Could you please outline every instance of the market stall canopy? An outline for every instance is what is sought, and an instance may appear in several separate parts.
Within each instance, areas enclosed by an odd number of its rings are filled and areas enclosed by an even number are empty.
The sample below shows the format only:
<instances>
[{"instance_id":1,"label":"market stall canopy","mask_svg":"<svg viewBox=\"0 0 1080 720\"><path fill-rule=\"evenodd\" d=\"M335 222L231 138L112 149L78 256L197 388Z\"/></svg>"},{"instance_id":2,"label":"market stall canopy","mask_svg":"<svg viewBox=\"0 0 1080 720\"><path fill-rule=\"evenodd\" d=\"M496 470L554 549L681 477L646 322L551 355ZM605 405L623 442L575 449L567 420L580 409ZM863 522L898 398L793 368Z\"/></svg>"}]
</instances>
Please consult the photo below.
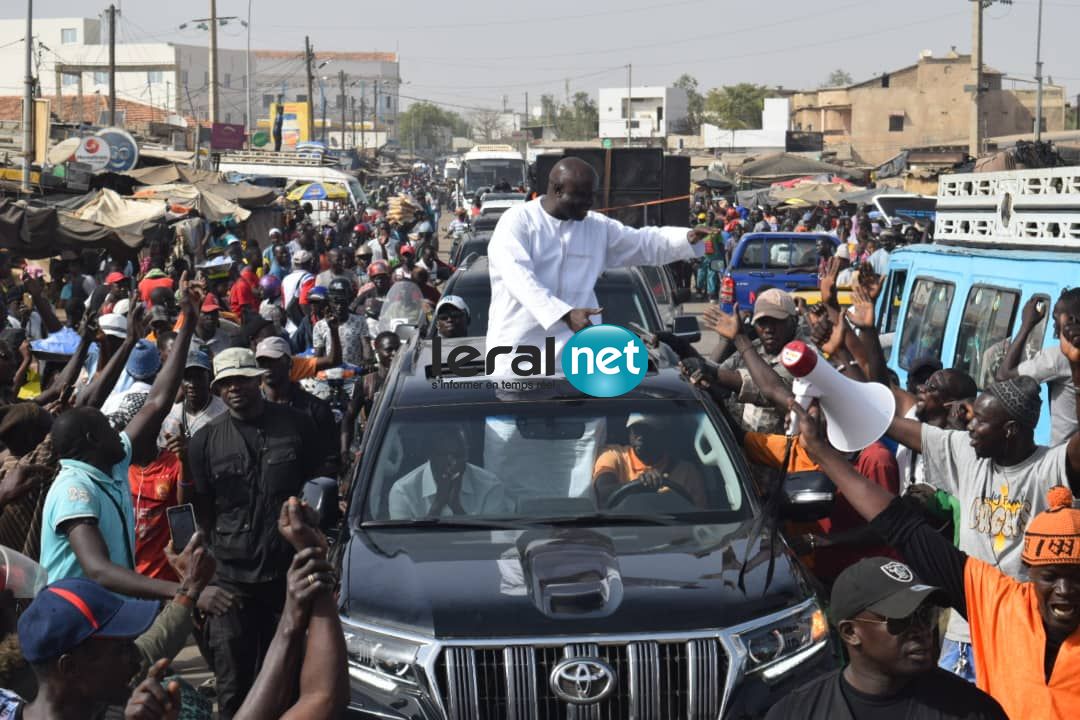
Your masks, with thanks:
<instances>
[{"instance_id":1,"label":"market stall canopy","mask_svg":"<svg viewBox=\"0 0 1080 720\"><path fill-rule=\"evenodd\" d=\"M691 172L691 181L700 186L723 191L730 191L734 186L734 181L730 178L720 173L700 168Z\"/></svg>"},{"instance_id":2,"label":"market stall canopy","mask_svg":"<svg viewBox=\"0 0 1080 720\"><path fill-rule=\"evenodd\" d=\"M837 183L804 182L790 187L773 188L769 197L776 203L789 203L794 200L799 200L805 203L816 204L828 201L835 204L847 198L851 186Z\"/></svg>"},{"instance_id":3,"label":"market stall canopy","mask_svg":"<svg viewBox=\"0 0 1080 720\"><path fill-rule=\"evenodd\" d=\"M313 182L300 185L288 192L287 199L296 202L323 200L348 200L348 195L342 184Z\"/></svg>"},{"instance_id":4,"label":"market stall canopy","mask_svg":"<svg viewBox=\"0 0 1080 720\"><path fill-rule=\"evenodd\" d=\"M27 205L25 201L18 201L7 198L0 198L0 248L7 249L20 256L32 259L51 257L66 251L78 252L88 249L104 249L115 256L120 257L131 255L138 243L133 244L126 241L114 229L81 219L66 211L50 206Z\"/></svg>"},{"instance_id":5,"label":"market stall canopy","mask_svg":"<svg viewBox=\"0 0 1080 720\"><path fill-rule=\"evenodd\" d=\"M225 181L224 175L215 171L196 169L183 164L174 163L166 165L141 168L122 173L141 184L150 186L188 184L207 190L220 197L246 208L260 207L272 203L278 193L272 188L262 187L247 183L230 183Z\"/></svg>"},{"instance_id":6,"label":"market stall canopy","mask_svg":"<svg viewBox=\"0 0 1080 720\"><path fill-rule=\"evenodd\" d=\"M165 220L166 209L163 203L148 203L124 197L109 189L97 190L88 202L70 213L81 220L95 223L113 229L131 247L137 246L144 238L149 226L155 226Z\"/></svg>"},{"instance_id":7,"label":"market stall canopy","mask_svg":"<svg viewBox=\"0 0 1080 720\"><path fill-rule=\"evenodd\" d=\"M770 184L774 182L798 178L810 175L834 175L849 179L858 179L864 176L863 172L788 153L777 153L745 164L737 170L737 180L742 184L754 185L763 183Z\"/></svg>"},{"instance_id":8,"label":"market stall canopy","mask_svg":"<svg viewBox=\"0 0 1080 720\"><path fill-rule=\"evenodd\" d=\"M166 202L170 205L177 205L198 211L203 217L212 222L219 222L229 219L244 221L251 215L250 211L216 193L216 185L211 187L188 184L165 184L139 188L134 195L135 199Z\"/></svg>"}]
</instances>

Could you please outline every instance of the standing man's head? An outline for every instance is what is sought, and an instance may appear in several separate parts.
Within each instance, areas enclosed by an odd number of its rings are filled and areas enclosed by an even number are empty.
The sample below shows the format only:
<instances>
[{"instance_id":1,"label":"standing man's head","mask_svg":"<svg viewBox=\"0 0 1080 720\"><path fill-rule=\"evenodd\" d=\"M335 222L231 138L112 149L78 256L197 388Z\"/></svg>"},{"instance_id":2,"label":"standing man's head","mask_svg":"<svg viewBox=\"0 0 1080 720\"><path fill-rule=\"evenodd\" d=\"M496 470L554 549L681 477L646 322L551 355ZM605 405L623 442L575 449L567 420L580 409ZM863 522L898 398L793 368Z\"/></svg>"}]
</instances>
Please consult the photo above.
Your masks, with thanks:
<instances>
[{"instance_id":1,"label":"standing man's head","mask_svg":"<svg viewBox=\"0 0 1080 720\"><path fill-rule=\"evenodd\" d=\"M1060 338L1060 329L1069 323L1080 319L1080 288L1070 288L1063 291L1053 307L1054 333L1055 338Z\"/></svg>"},{"instance_id":2,"label":"standing man's head","mask_svg":"<svg viewBox=\"0 0 1080 720\"><path fill-rule=\"evenodd\" d=\"M388 262L381 260L375 260L370 263L368 267L368 274L370 282L375 286L376 290L379 295L385 295L389 289L392 283L392 279Z\"/></svg>"},{"instance_id":3,"label":"standing man's head","mask_svg":"<svg viewBox=\"0 0 1080 720\"><path fill-rule=\"evenodd\" d=\"M373 256L373 249L365 243L359 246L355 252L355 265L357 272L366 273Z\"/></svg>"},{"instance_id":4,"label":"standing man's head","mask_svg":"<svg viewBox=\"0 0 1080 720\"><path fill-rule=\"evenodd\" d=\"M401 340L394 332L385 331L378 334L373 342L375 353L381 368L388 368L401 345Z\"/></svg>"},{"instance_id":5,"label":"standing man's head","mask_svg":"<svg viewBox=\"0 0 1080 720\"><path fill-rule=\"evenodd\" d=\"M796 305L790 294L772 287L756 297L752 318L752 323L765 351L772 356L779 353L787 343L795 338L798 324Z\"/></svg>"},{"instance_id":6,"label":"standing man's head","mask_svg":"<svg viewBox=\"0 0 1080 720\"><path fill-rule=\"evenodd\" d=\"M221 307L216 297L212 294L208 293L203 300L201 311L197 324L196 329L199 336L204 339L213 336L217 331L220 325L220 313Z\"/></svg>"},{"instance_id":7,"label":"standing man's head","mask_svg":"<svg viewBox=\"0 0 1080 720\"><path fill-rule=\"evenodd\" d=\"M835 252L836 246L831 239L822 237L817 240L817 252L821 258L831 258Z\"/></svg>"},{"instance_id":8,"label":"standing man's head","mask_svg":"<svg viewBox=\"0 0 1080 720\"><path fill-rule=\"evenodd\" d=\"M340 249L335 247L330 249L326 255L328 263L330 267L331 273L337 275L344 274L345 268L344 254Z\"/></svg>"},{"instance_id":9,"label":"standing man's head","mask_svg":"<svg viewBox=\"0 0 1080 720\"><path fill-rule=\"evenodd\" d=\"M294 254L292 258L292 266L294 271L304 271L311 272L314 265L314 257L311 252L306 249L301 249Z\"/></svg>"},{"instance_id":10,"label":"standing man's head","mask_svg":"<svg viewBox=\"0 0 1080 720\"><path fill-rule=\"evenodd\" d=\"M66 459L79 460L102 470L107 471L124 459L125 451L118 431L113 428L104 414L98 408L84 407L74 408L63 413L53 422L52 433L54 449L59 458Z\"/></svg>"},{"instance_id":11,"label":"standing man's head","mask_svg":"<svg viewBox=\"0 0 1080 720\"><path fill-rule=\"evenodd\" d=\"M127 318L123 315L115 313L102 314L98 319L99 334L97 338L106 353L110 356L122 345L127 333Z\"/></svg>"},{"instance_id":12,"label":"standing man's head","mask_svg":"<svg viewBox=\"0 0 1080 720\"><path fill-rule=\"evenodd\" d=\"M548 190L544 206L551 215L561 220L584 220L593 204L598 181L597 173L589 164L580 158L568 157L557 162L549 173Z\"/></svg>"},{"instance_id":13,"label":"standing man's head","mask_svg":"<svg viewBox=\"0 0 1080 720\"><path fill-rule=\"evenodd\" d=\"M33 669L39 684L39 697L46 697L59 707L82 708L86 717L92 717L102 704L124 705L130 694L129 683L139 670L140 660L134 639L148 630L155 618L159 606L157 602L120 598L91 580L71 578L55 582L41 590L18 621L18 637L22 654Z\"/></svg>"},{"instance_id":14,"label":"standing man's head","mask_svg":"<svg viewBox=\"0 0 1080 720\"><path fill-rule=\"evenodd\" d=\"M284 387L290 383L290 373L292 361L292 351L287 341L280 337L271 337L261 341L256 348L255 356L258 367L266 372L263 379L267 386L275 388Z\"/></svg>"},{"instance_id":15,"label":"standing man's head","mask_svg":"<svg viewBox=\"0 0 1080 720\"><path fill-rule=\"evenodd\" d=\"M830 614L849 656L850 670L858 675L874 677L909 678L935 670L936 660L934 634L937 624L941 592L938 588L922 584L912 569L903 563L885 557L872 557L861 560L844 570L837 578L832 588Z\"/></svg>"},{"instance_id":16,"label":"standing man's head","mask_svg":"<svg viewBox=\"0 0 1080 720\"><path fill-rule=\"evenodd\" d=\"M209 356L205 351L197 350L189 350L182 378L181 386L186 410L190 413L196 413L202 411L210 401L211 385L213 377L212 363Z\"/></svg>"},{"instance_id":17,"label":"standing man's head","mask_svg":"<svg viewBox=\"0 0 1080 720\"><path fill-rule=\"evenodd\" d=\"M127 277L122 272L114 271L109 273L105 280L110 295L116 300L128 297L129 293L129 282Z\"/></svg>"},{"instance_id":18,"label":"standing man's head","mask_svg":"<svg viewBox=\"0 0 1080 720\"><path fill-rule=\"evenodd\" d=\"M1048 509L1034 517L1025 531L1022 559L1034 588L1041 616L1048 635L1064 638L1072 634L1080 625L1080 510L1072 509L1073 495L1069 488L1056 485L1047 494Z\"/></svg>"},{"instance_id":19,"label":"standing man's head","mask_svg":"<svg viewBox=\"0 0 1080 720\"><path fill-rule=\"evenodd\" d=\"M916 406L916 418L920 421L939 427L946 427L950 414L951 407L956 403L977 396L978 390L975 381L965 372L953 369L940 369L931 373L924 382L918 384L915 390Z\"/></svg>"},{"instance_id":20,"label":"standing man's head","mask_svg":"<svg viewBox=\"0 0 1080 720\"><path fill-rule=\"evenodd\" d=\"M467 336L470 311L464 299L456 295L445 295L439 301L435 309L436 327L439 335L444 338L454 338Z\"/></svg>"},{"instance_id":21,"label":"standing man's head","mask_svg":"<svg viewBox=\"0 0 1080 720\"><path fill-rule=\"evenodd\" d=\"M972 447L979 458L1008 459L1021 455L1025 458L1034 448L1034 432L1039 419L1042 401L1039 383L1030 376L1020 376L992 384L979 396L973 406L968 428Z\"/></svg>"},{"instance_id":22,"label":"standing man's head","mask_svg":"<svg viewBox=\"0 0 1080 720\"><path fill-rule=\"evenodd\" d=\"M254 353L247 348L227 348L216 355L213 360L214 377L211 389L219 394L233 416L243 419L255 418L262 410L263 399L260 386L262 378L267 372L258 367Z\"/></svg>"},{"instance_id":23,"label":"standing man's head","mask_svg":"<svg viewBox=\"0 0 1080 720\"><path fill-rule=\"evenodd\" d=\"M275 244L273 247L273 256L275 261L280 268L287 269L291 266L291 256L287 245L283 244Z\"/></svg>"}]
</instances>

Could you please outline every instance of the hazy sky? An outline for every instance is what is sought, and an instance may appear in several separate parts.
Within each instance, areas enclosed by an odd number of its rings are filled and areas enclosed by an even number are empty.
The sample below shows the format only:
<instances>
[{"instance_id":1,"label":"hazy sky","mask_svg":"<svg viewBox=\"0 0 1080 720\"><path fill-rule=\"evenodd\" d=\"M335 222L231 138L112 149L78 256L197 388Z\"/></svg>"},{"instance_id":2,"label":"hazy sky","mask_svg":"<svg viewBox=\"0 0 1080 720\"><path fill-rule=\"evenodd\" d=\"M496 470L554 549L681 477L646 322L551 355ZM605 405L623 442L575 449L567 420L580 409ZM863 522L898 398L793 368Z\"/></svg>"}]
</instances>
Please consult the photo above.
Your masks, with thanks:
<instances>
[{"instance_id":1,"label":"hazy sky","mask_svg":"<svg viewBox=\"0 0 1080 720\"><path fill-rule=\"evenodd\" d=\"M695 75L704 88L743 81L800 88L815 88L834 68L845 68L857 81L915 62L921 49L944 55L953 46L965 54L971 47L971 0L669 0L590 0L548 0L542 3L459 0L455 2L376 2L352 0L252 0L252 47L260 49L302 49L304 34L310 34L316 50L387 50L401 53L402 94L447 105L501 107L504 96L511 107L522 110L526 91L535 107L540 93L570 93L626 83L626 63L632 63L633 85L668 84L684 71ZM1034 76L1037 0L1016 0L1010 5L996 3L986 11L985 62L1013 76L1030 79ZM205 31L176 29L184 21L208 15L209 3L160 0L123 0L120 40L206 44ZM1045 0L1043 42L1044 73L1073 95L1080 91L1080 58L1074 37L1080 22L1080 0ZM88 0L35 0L36 17L86 16L92 12ZM220 30L219 41L225 47L244 48L244 30L236 23ZM247 15L248 0L218 0L218 15ZM2 0L0 17L25 17L25 0Z\"/></svg>"}]
</instances>

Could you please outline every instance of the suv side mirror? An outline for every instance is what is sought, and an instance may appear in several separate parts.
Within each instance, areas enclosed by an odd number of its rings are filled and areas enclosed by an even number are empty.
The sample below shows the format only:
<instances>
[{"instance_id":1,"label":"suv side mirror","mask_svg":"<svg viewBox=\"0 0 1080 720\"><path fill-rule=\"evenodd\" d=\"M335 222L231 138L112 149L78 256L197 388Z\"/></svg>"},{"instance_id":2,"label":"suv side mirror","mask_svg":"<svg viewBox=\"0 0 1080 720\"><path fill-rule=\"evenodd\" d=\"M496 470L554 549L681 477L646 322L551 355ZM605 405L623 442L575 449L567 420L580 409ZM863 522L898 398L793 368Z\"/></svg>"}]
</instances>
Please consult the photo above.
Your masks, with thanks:
<instances>
[{"instance_id":1,"label":"suv side mirror","mask_svg":"<svg viewBox=\"0 0 1080 720\"><path fill-rule=\"evenodd\" d=\"M681 287L673 290L673 305L681 305L687 303L690 299L690 289Z\"/></svg>"},{"instance_id":2,"label":"suv side mirror","mask_svg":"<svg viewBox=\"0 0 1080 720\"><path fill-rule=\"evenodd\" d=\"M795 521L815 521L826 517L831 513L836 493L835 485L825 474L817 471L808 471L788 474L781 490L783 495L780 513L784 519Z\"/></svg>"},{"instance_id":3,"label":"suv side mirror","mask_svg":"<svg viewBox=\"0 0 1080 720\"><path fill-rule=\"evenodd\" d=\"M724 273L727 268L727 264L726 259L722 258L714 258L709 261L709 266L712 271L719 273Z\"/></svg>"},{"instance_id":4,"label":"suv side mirror","mask_svg":"<svg viewBox=\"0 0 1080 720\"><path fill-rule=\"evenodd\" d=\"M701 340L701 333L699 323L697 318L693 316L677 316L672 323L672 333L677 337L691 343L697 342Z\"/></svg>"},{"instance_id":5,"label":"suv side mirror","mask_svg":"<svg viewBox=\"0 0 1080 720\"><path fill-rule=\"evenodd\" d=\"M302 490L302 499L315 510L318 516L318 525L321 530L327 531L335 527L339 519L338 490L337 482L333 478L327 477L318 477L306 482Z\"/></svg>"}]
</instances>

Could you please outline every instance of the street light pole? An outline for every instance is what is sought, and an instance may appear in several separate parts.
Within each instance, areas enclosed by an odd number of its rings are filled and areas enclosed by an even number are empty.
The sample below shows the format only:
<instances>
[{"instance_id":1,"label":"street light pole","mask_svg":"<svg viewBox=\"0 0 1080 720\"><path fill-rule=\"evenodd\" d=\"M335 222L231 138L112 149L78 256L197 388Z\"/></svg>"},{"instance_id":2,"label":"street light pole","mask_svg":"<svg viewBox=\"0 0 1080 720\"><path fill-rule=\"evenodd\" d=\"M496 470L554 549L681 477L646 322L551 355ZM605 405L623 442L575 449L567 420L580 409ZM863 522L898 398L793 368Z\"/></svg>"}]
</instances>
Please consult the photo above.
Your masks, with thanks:
<instances>
[{"instance_id":1,"label":"street light pole","mask_svg":"<svg viewBox=\"0 0 1080 720\"><path fill-rule=\"evenodd\" d=\"M248 150L251 148L251 142L252 128L254 127L252 115L252 83L253 79L251 69L251 26L252 0L248 0L246 44L245 69L246 75L245 85L246 91L246 138Z\"/></svg>"},{"instance_id":2,"label":"street light pole","mask_svg":"<svg viewBox=\"0 0 1080 720\"><path fill-rule=\"evenodd\" d=\"M973 98L969 128L969 154L974 158L978 158L981 151L982 138L981 133L981 105L983 77L982 72L982 49L984 0L971 0L973 5L973 40L971 58L972 68L974 79Z\"/></svg>"},{"instance_id":3,"label":"street light pole","mask_svg":"<svg viewBox=\"0 0 1080 720\"><path fill-rule=\"evenodd\" d=\"M32 193L31 180L31 161L33 154L33 92L34 86L32 48L33 34L32 20L33 12L33 0L27 0L26 31L24 40L25 48L25 69L23 111L23 163L21 183L21 191L26 194Z\"/></svg>"},{"instance_id":4,"label":"street light pole","mask_svg":"<svg viewBox=\"0 0 1080 720\"><path fill-rule=\"evenodd\" d=\"M1043 83L1041 53L1041 36L1043 5L1043 0L1039 0L1038 5L1037 35L1036 54L1036 70L1035 77L1037 85L1036 100L1036 108L1035 127L1034 134L1036 143L1041 141L1043 118Z\"/></svg>"},{"instance_id":5,"label":"street light pole","mask_svg":"<svg viewBox=\"0 0 1080 720\"><path fill-rule=\"evenodd\" d=\"M209 37L209 70L208 74L209 120L211 127L217 122L218 114L217 69L217 27L216 0L210 0Z\"/></svg>"}]
</instances>

